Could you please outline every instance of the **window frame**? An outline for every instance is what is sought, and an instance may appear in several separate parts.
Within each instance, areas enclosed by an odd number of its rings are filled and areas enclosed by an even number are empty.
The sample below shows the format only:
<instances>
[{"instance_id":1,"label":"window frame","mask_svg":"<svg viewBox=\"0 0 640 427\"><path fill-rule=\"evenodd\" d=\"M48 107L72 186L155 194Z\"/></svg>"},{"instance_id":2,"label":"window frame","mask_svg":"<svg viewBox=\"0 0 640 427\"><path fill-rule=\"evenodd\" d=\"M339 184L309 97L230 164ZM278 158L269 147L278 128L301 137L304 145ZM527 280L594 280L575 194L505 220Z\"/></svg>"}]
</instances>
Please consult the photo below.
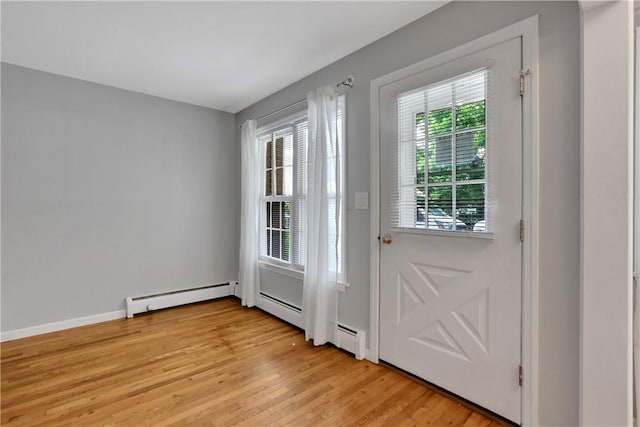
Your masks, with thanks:
<instances>
[{"instance_id":1,"label":"window frame","mask_svg":"<svg viewBox=\"0 0 640 427\"><path fill-rule=\"evenodd\" d=\"M304 224L306 212L301 212L302 218L296 221L292 218L297 207L295 203L304 203L306 196L306 188L298 188L299 174L306 165L299 165L296 138L296 130L299 125L308 122L308 113L306 109L262 126L256 132L256 143L260 145L261 185L259 231L260 247L258 260L261 268L291 277L303 279L306 260L306 248ZM289 128L293 135L293 187L291 196L277 195L266 196L266 148L262 146L264 138L270 135L275 150L275 135L285 133ZM290 238L290 262L266 255L263 251L266 246L266 202L273 201L291 201ZM349 286L347 280L346 243L347 227L346 212L347 193L346 176L346 97L343 93L338 100L339 117L338 142L342 158L340 176L340 219L339 226L340 252L337 279L340 292ZM294 232L294 224L301 229ZM275 173L272 171L272 178L275 182ZM294 246L298 245L298 252L294 251ZM276 188L272 183L272 194Z\"/></svg>"},{"instance_id":2,"label":"window frame","mask_svg":"<svg viewBox=\"0 0 640 427\"><path fill-rule=\"evenodd\" d=\"M296 163L296 131L297 125L307 121L307 110L288 117L277 122L260 128L257 133L256 142L259 146L261 167L261 184L259 234L260 244L259 261L263 264L267 264L294 271L304 272L304 264L300 262L300 252L294 254L294 247L301 244L299 234L294 232L294 222L302 227L301 221L293 221L294 199L304 197L304 192L298 189L298 167ZM273 230L272 226L266 224L266 203L273 202L286 202L289 201L291 212L288 232L290 237L289 261L267 255L263 249L267 248L266 230ZM272 167L275 162L275 142L278 137L287 135L290 131L293 139L292 182L292 195L276 195L276 184L276 178L275 167L266 168L266 141L270 140L272 144ZM272 195L266 195L266 173L268 169L272 169ZM282 233L282 223L279 229Z\"/></svg>"}]
</instances>

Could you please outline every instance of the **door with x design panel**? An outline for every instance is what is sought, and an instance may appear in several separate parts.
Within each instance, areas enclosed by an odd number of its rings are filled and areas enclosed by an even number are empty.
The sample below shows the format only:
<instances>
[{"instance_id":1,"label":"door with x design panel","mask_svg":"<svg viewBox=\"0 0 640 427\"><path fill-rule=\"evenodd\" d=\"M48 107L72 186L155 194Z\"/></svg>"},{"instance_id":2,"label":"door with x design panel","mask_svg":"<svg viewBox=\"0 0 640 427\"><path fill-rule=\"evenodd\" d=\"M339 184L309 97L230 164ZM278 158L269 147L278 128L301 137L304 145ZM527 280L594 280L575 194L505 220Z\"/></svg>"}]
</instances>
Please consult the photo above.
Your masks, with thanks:
<instances>
[{"instance_id":1,"label":"door with x design panel","mask_svg":"<svg viewBox=\"0 0 640 427\"><path fill-rule=\"evenodd\" d=\"M380 88L381 229L380 262L380 358L515 422L519 422L521 399L518 376L521 353L521 317L522 251L519 229L522 212L522 130L519 70L521 66L521 39L511 40L431 68Z\"/></svg>"}]
</instances>

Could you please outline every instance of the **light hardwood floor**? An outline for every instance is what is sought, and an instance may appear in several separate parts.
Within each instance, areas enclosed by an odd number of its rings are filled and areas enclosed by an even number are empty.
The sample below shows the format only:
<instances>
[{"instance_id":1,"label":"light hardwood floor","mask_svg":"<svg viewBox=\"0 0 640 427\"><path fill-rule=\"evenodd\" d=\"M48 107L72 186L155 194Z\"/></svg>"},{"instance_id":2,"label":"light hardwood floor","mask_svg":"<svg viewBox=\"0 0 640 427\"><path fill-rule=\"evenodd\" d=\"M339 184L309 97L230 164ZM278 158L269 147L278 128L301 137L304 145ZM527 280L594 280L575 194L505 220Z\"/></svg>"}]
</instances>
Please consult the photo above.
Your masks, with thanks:
<instances>
[{"instance_id":1,"label":"light hardwood floor","mask_svg":"<svg viewBox=\"0 0 640 427\"><path fill-rule=\"evenodd\" d=\"M357 361L352 356L332 347L314 347L305 341L300 331L256 309L243 309L235 298L229 298L206 303L194 305L2 343L1 348L1 425L37 426L42 425L102 426L107 425L143 426L188 425L307 426L380 425L390 426L439 425L472 427L501 425L391 369L365 361Z\"/></svg>"}]
</instances>

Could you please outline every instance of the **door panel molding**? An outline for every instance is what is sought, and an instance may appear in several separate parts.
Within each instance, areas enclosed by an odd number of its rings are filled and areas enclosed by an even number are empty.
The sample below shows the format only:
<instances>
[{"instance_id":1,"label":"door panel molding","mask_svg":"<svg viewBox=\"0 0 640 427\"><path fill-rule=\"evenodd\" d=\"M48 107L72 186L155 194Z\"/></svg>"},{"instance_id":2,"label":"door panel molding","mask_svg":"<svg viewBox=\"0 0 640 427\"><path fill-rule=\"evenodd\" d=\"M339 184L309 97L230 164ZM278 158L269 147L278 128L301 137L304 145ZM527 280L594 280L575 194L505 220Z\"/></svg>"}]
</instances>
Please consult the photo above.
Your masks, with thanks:
<instances>
[{"instance_id":1,"label":"door panel molding","mask_svg":"<svg viewBox=\"0 0 640 427\"><path fill-rule=\"evenodd\" d=\"M523 79L524 95L522 105L523 206L524 234L522 264L522 358L523 372L521 425L538 425L538 272L539 172L538 95L538 15L526 19L455 48L375 79L370 84L371 137L370 242L370 339L367 358L376 364L379 359L380 279L380 243L378 239L380 231L380 89L384 86L461 57L517 37L522 37L522 70L530 70Z\"/></svg>"}]
</instances>

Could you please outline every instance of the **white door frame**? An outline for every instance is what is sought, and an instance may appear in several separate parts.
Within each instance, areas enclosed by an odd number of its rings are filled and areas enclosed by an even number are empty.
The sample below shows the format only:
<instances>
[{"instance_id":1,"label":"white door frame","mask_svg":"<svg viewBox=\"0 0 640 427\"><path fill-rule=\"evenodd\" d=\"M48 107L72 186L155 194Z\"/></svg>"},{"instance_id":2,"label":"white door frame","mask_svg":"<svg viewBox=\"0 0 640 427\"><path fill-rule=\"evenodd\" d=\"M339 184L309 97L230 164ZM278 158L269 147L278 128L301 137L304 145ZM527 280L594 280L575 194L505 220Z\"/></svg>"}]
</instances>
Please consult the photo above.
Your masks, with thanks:
<instances>
[{"instance_id":1,"label":"white door frame","mask_svg":"<svg viewBox=\"0 0 640 427\"><path fill-rule=\"evenodd\" d=\"M380 107L380 87L457 58L492 46L517 37L522 37L522 53L523 69L532 71L525 79L525 95L523 99L523 217L525 225L525 237L523 245L522 334L522 362L524 369L524 379L522 391L522 425L537 425L538 419L538 230L539 210L538 97L538 16L536 15L450 50L375 79L371 81L370 90L371 130L370 172L371 176L370 233L370 342L366 357L377 364L379 357L379 302L380 246L378 238L380 231Z\"/></svg>"}]
</instances>

